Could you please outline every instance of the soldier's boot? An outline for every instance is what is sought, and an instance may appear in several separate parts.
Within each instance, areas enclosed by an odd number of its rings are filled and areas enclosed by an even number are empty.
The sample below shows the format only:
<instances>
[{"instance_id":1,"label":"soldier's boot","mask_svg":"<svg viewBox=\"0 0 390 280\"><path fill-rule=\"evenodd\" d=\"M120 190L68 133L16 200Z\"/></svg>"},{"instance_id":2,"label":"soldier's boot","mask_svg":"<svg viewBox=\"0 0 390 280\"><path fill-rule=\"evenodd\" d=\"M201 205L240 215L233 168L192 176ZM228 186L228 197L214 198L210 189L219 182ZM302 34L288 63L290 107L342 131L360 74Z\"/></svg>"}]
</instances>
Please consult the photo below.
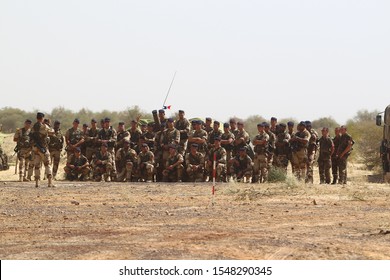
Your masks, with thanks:
<instances>
[{"instance_id":1,"label":"soldier's boot","mask_svg":"<svg viewBox=\"0 0 390 280\"><path fill-rule=\"evenodd\" d=\"M177 173L178 178L177 182L182 182L183 173L183 169L182 168L178 168Z\"/></svg>"},{"instance_id":2,"label":"soldier's boot","mask_svg":"<svg viewBox=\"0 0 390 280\"><path fill-rule=\"evenodd\" d=\"M53 183L53 179L51 175L48 175L47 177L48 183L48 187L55 187L55 185Z\"/></svg>"},{"instance_id":3,"label":"soldier's boot","mask_svg":"<svg viewBox=\"0 0 390 280\"><path fill-rule=\"evenodd\" d=\"M23 179L23 175L20 175L19 178L19 182L23 182L24 180Z\"/></svg>"},{"instance_id":4,"label":"soldier's boot","mask_svg":"<svg viewBox=\"0 0 390 280\"><path fill-rule=\"evenodd\" d=\"M126 175L126 180L127 182L131 182L132 176L132 172L130 171L128 171Z\"/></svg>"},{"instance_id":5,"label":"soldier's boot","mask_svg":"<svg viewBox=\"0 0 390 280\"><path fill-rule=\"evenodd\" d=\"M111 180L110 176L108 175L110 174L105 173L104 176L104 181L106 182L110 182Z\"/></svg>"},{"instance_id":6,"label":"soldier's boot","mask_svg":"<svg viewBox=\"0 0 390 280\"><path fill-rule=\"evenodd\" d=\"M337 183L337 178L335 175L333 178L332 185L338 184Z\"/></svg>"},{"instance_id":7,"label":"soldier's boot","mask_svg":"<svg viewBox=\"0 0 390 280\"><path fill-rule=\"evenodd\" d=\"M38 188L39 186L39 178L35 178L35 187Z\"/></svg>"}]
</instances>

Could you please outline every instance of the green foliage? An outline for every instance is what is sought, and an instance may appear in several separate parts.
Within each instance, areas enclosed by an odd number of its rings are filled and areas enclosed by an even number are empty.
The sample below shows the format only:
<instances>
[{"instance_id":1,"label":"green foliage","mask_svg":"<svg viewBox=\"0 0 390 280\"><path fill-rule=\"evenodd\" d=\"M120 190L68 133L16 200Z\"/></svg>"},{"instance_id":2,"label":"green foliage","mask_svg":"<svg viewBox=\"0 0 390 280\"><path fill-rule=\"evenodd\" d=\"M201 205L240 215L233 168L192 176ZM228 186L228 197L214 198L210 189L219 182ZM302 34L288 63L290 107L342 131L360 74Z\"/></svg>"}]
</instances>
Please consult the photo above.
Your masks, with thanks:
<instances>
[{"instance_id":1,"label":"green foliage","mask_svg":"<svg viewBox=\"0 0 390 280\"><path fill-rule=\"evenodd\" d=\"M285 182L287 177L287 175L284 170L283 170L280 168L272 167L269 171L268 176L268 180L270 183Z\"/></svg>"},{"instance_id":2,"label":"green foliage","mask_svg":"<svg viewBox=\"0 0 390 280\"><path fill-rule=\"evenodd\" d=\"M312 123L312 127L317 130L319 130L323 128L324 127L328 127L330 132L334 131L334 128L341 126L335 121L333 117L329 116L331 117L324 117L313 121Z\"/></svg>"}]
</instances>

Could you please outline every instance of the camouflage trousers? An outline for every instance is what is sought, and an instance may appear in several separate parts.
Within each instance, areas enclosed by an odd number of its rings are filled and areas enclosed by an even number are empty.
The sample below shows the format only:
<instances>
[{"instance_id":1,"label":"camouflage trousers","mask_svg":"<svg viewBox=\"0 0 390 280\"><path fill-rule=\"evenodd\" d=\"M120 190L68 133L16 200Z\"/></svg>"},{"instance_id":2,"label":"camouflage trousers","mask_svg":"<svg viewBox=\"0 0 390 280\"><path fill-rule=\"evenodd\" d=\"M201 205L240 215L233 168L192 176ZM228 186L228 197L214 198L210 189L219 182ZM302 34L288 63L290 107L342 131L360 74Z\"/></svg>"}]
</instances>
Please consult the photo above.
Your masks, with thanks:
<instances>
[{"instance_id":1,"label":"camouflage trousers","mask_svg":"<svg viewBox=\"0 0 390 280\"><path fill-rule=\"evenodd\" d=\"M292 154L292 164L293 166L294 174L298 180L303 180L301 179L305 178L306 173L307 161L307 151L306 149L302 149L298 151L294 151Z\"/></svg>"},{"instance_id":2,"label":"camouflage trousers","mask_svg":"<svg viewBox=\"0 0 390 280\"><path fill-rule=\"evenodd\" d=\"M203 166L199 166L197 167L190 164L189 166L188 164L186 171L190 181L193 182L202 182L204 178L204 170Z\"/></svg>"},{"instance_id":3,"label":"camouflage trousers","mask_svg":"<svg viewBox=\"0 0 390 280\"><path fill-rule=\"evenodd\" d=\"M308 183L313 183L313 172L315 160L315 153L310 153L307 158L306 175L305 182Z\"/></svg>"},{"instance_id":4,"label":"camouflage trousers","mask_svg":"<svg viewBox=\"0 0 390 280\"><path fill-rule=\"evenodd\" d=\"M188 139L181 139L179 143L178 149L178 153L179 153L184 156L187 149L188 141Z\"/></svg>"},{"instance_id":5,"label":"camouflage trousers","mask_svg":"<svg viewBox=\"0 0 390 280\"><path fill-rule=\"evenodd\" d=\"M107 182L112 170L112 164L108 163L107 164L103 164L95 166L93 170L93 176L95 181L100 181L102 180L102 176L104 176L104 180Z\"/></svg>"},{"instance_id":6,"label":"camouflage trousers","mask_svg":"<svg viewBox=\"0 0 390 280\"><path fill-rule=\"evenodd\" d=\"M34 166L34 170L35 180L39 180L41 176L41 164L43 163L45 169L45 173L47 177L47 178L51 178L52 174L52 170L50 160L50 154L48 150L47 149L45 153L43 153L36 147L33 148L33 152L34 160L33 158Z\"/></svg>"},{"instance_id":7,"label":"camouflage trousers","mask_svg":"<svg viewBox=\"0 0 390 280\"><path fill-rule=\"evenodd\" d=\"M347 180L347 163L348 157L342 157L344 158L339 158L338 162L340 175L339 180L339 184L346 184Z\"/></svg>"},{"instance_id":8,"label":"camouflage trousers","mask_svg":"<svg viewBox=\"0 0 390 280\"><path fill-rule=\"evenodd\" d=\"M53 177L56 177L58 170L59 165L61 157L61 150L51 150L50 153L51 163L53 168L52 171Z\"/></svg>"},{"instance_id":9,"label":"camouflage trousers","mask_svg":"<svg viewBox=\"0 0 390 280\"><path fill-rule=\"evenodd\" d=\"M244 177L246 180L246 182L250 182L250 179L253 175L253 169L247 169L243 170L239 168L236 168L233 164L230 168L230 174L238 180L242 180Z\"/></svg>"},{"instance_id":10,"label":"camouflage trousers","mask_svg":"<svg viewBox=\"0 0 390 280\"><path fill-rule=\"evenodd\" d=\"M226 164L222 163L217 163L216 168L216 180L217 182L224 181L225 183L226 179ZM206 171L209 176L210 179L212 179L213 171L213 164L211 163L206 166Z\"/></svg>"},{"instance_id":11,"label":"camouflage trousers","mask_svg":"<svg viewBox=\"0 0 390 280\"><path fill-rule=\"evenodd\" d=\"M139 168L139 174L138 174L140 179L143 180L148 181L152 181L154 176L155 168L153 164L147 163L143 163Z\"/></svg>"},{"instance_id":12,"label":"camouflage trousers","mask_svg":"<svg viewBox=\"0 0 390 280\"><path fill-rule=\"evenodd\" d=\"M178 165L172 169L165 169L163 172L163 181L166 182L181 182L182 180L183 170L184 168L182 164Z\"/></svg>"},{"instance_id":13,"label":"camouflage trousers","mask_svg":"<svg viewBox=\"0 0 390 280\"><path fill-rule=\"evenodd\" d=\"M319 159L318 162L319 169L320 183L324 183L329 184L331 183L331 176L330 172L332 163L331 164L331 159Z\"/></svg>"},{"instance_id":14,"label":"camouflage trousers","mask_svg":"<svg viewBox=\"0 0 390 280\"><path fill-rule=\"evenodd\" d=\"M98 149L95 147L87 147L86 150L86 157L90 163L92 160L92 156L95 155Z\"/></svg>"},{"instance_id":15,"label":"camouflage trousers","mask_svg":"<svg viewBox=\"0 0 390 280\"><path fill-rule=\"evenodd\" d=\"M336 182L339 178L340 173L339 164L339 159L336 157L332 157L332 170L333 180L335 184Z\"/></svg>"},{"instance_id":16,"label":"camouflage trousers","mask_svg":"<svg viewBox=\"0 0 390 280\"><path fill-rule=\"evenodd\" d=\"M80 179L84 179L88 176L90 172L90 168L89 167L79 168L76 167L74 168L73 169L67 166L65 166L64 170L67 175L67 179L73 180L78 179L79 179L79 175L81 175Z\"/></svg>"},{"instance_id":17,"label":"camouflage trousers","mask_svg":"<svg viewBox=\"0 0 390 280\"><path fill-rule=\"evenodd\" d=\"M119 182L123 182L125 179L127 182L131 182L133 176L135 175L136 178L136 172L132 172L136 170L136 167L134 163L132 162L127 162L125 166L120 169L120 171L117 176L117 181Z\"/></svg>"},{"instance_id":18,"label":"camouflage trousers","mask_svg":"<svg viewBox=\"0 0 390 280\"><path fill-rule=\"evenodd\" d=\"M268 179L268 156L265 154L260 154L256 153L254 159L254 165L253 170L254 168L254 173L255 179L254 177L254 182L258 182L262 183L267 181Z\"/></svg>"},{"instance_id":19,"label":"camouflage trousers","mask_svg":"<svg viewBox=\"0 0 390 280\"><path fill-rule=\"evenodd\" d=\"M17 153L19 164L19 176L24 178L25 179L30 179L31 181L32 174L33 176L34 166L33 157L31 148L23 148Z\"/></svg>"}]
</instances>

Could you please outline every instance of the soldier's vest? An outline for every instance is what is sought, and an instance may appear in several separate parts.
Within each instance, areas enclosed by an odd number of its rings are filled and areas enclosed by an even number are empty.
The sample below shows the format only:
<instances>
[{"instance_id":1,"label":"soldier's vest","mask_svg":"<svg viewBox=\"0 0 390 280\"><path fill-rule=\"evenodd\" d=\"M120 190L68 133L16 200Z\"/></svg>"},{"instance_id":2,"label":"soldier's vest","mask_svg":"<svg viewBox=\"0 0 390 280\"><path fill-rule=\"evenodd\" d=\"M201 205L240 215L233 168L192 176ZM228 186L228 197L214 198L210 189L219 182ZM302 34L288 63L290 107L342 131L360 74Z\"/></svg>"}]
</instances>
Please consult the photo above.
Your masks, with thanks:
<instances>
[{"instance_id":1,"label":"soldier's vest","mask_svg":"<svg viewBox=\"0 0 390 280\"><path fill-rule=\"evenodd\" d=\"M189 164L194 165L199 165L203 163L202 161L203 155L201 153L197 152L194 156L192 153L188 153L187 155Z\"/></svg>"},{"instance_id":2,"label":"soldier's vest","mask_svg":"<svg viewBox=\"0 0 390 280\"><path fill-rule=\"evenodd\" d=\"M250 157L248 156L247 156L243 158L239 157L241 156L236 156L235 159L238 163L239 164L238 169L240 170L244 170L248 168L251 164L252 161Z\"/></svg>"},{"instance_id":3,"label":"soldier's vest","mask_svg":"<svg viewBox=\"0 0 390 280\"><path fill-rule=\"evenodd\" d=\"M267 149L268 153L273 154L275 150L275 147L276 137L274 133L270 131L267 131L269 132L265 132L269 135L269 140Z\"/></svg>"},{"instance_id":4,"label":"soldier's vest","mask_svg":"<svg viewBox=\"0 0 390 280\"><path fill-rule=\"evenodd\" d=\"M308 153L310 154L316 152L318 146L317 145L318 133L313 129L311 129L310 132L311 135L309 140L308 149Z\"/></svg>"},{"instance_id":5,"label":"soldier's vest","mask_svg":"<svg viewBox=\"0 0 390 280\"><path fill-rule=\"evenodd\" d=\"M226 150L222 147L221 147L217 149L215 148L211 149L210 154L209 160L210 159L212 162L214 159L214 154L216 154L216 161L220 161L223 157L225 154L226 156ZM221 163L225 163L227 162L223 162Z\"/></svg>"},{"instance_id":6,"label":"soldier's vest","mask_svg":"<svg viewBox=\"0 0 390 280\"><path fill-rule=\"evenodd\" d=\"M33 127L32 130L32 137L30 137L30 140L32 140L32 143L37 146L41 148L46 148L47 146L47 135L41 134L40 132L43 125L42 123L38 122L36 122ZM42 151L43 153L43 150Z\"/></svg>"},{"instance_id":7,"label":"soldier's vest","mask_svg":"<svg viewBox=\"0 0 390 280\"><path fill-rule=\"evenodd\" d=\"M307 149L309 143L305 144L298 141L296 141L293 143L293 147L292 147L294 151L299 151L303 149ZM295 133L295 136L300 138L304 138L308 136L309 132L306 130L302 131L299 131Z\"/></svg>"},{"instance_id":8,"label":"soldier's vest","mask_svg":"<svg viewBox=\"0 0 390 280\"><path fill-rule=\"evenodd\" d=\"M114 132L111 126L108 130L102 129L100 130L98 135L100 140L112 140L114 137ZM114 141L110 141L107 143L109 148L113 148L115 146L115 142Z\"/></svg>"},{"instance_id":9,"label":"soldier's vest","mask_svg":"<svg viewBox=\"0 0 390 280\"><path fill-rule=\"evenodd\" d=\"M145 153L142 153L144 152L139 153L138 157L139 157L141 163L150 162L151 162L153 157L153 153L149 151Z\"/></svg>"},{"instance_id":10,"label":"soldier's vest","mask_svg":"<svg viewBox=\"0 0 390 280\"><path fill-rule=\"evenodd\" d=\"M229 140L230 138L234 139L234 134L230 132L228 133L223 133L221 136L221 140ZM233 142L230 144L224 144L220 145L227 151L229 151L233 150L234 146L233 147Z\"/></svg>"},{"instance_id":11,"label":"soldier's vest","mask_svg":"<svg viewBox=\"0 0 390 280\"><path fill-rule=\"evenodd\" d=\"M255 145L254 148L254 152L258 154L266 154L268 151L268 143L261 145ZM267 139L266 135L268 134L264 133L262 135L258 134L255 138L255 140L261 140L259 141L265 140Z\"/></svg>"},{"instance_id":12,"label":"soldier's vest","mask_svg":"<svg viewBox=\"0 0 390 280\"><path fill-rule=\"evenodd\" d=\"M209 134L208 138L208 142L211 144L215 144L214 143L216 137L221 137L222 135L222 131L219 130L217 131L212 130Z\"/></svg>"},{"instance_id":13,"label":"soldier's vest","mask_svg":"<svg viewBox=\"0 0 390 280\"><path fill-rule=\"evenodd\" d=\"M289 133L285 132L280 132L276 137L276 143L278 143L275 148L275 154L278 155L288 155L290 150L290 146L288 142L285 142L285 140L289 139Z\"/></svg>"},{"instance_id":14,"label":"soldier's vest","mask_svg":"<svg viewBox=\"0 0 390 280\"><path fill-rule=\"evenodd\" d=\"M330 159L331 155L332 147L332 141L330 137L326 137L328 138L321 137L319 140L320 151L319 158L323 160Z\"/></svg>"},{"instance_id":15,"label":"soldier's vest","mask_svg":"<svg viewBox=\"0 0 390 280\"><path fill-rule=\"evenodd\" d=\"M184 130L189 129L190 124L189 123L187 119L180 120L180 119L176 121L175 128L179 130ZM180 139L183 140L188 139L188 132L181 132L180 135Z\"/></svg>"},{"instance_id":16,"label":"soldier's vest","mask_svg":"<svg viewBox=\"0 0 390 280\"><path fill-rule=\"evenodd\" d=\"M63 136L61 130L57 130L59 131L55 132L55 135L52 135L48 137L50 138L49 145L49 149L52 150L62 150L63 148L64 143Z\"/></svg>"},{"instance_id":17,"label":"soldier's vest","mask_svg":"<svg viewBox=\"0 0 390 280\"><path fill-rule=\"evenodd\" d=\"M18 147L19 149L24 148L30 148L31 146L31 141L30 137L31 129L28 129L22 128L19 130Z\"/></svg>"},{"instance_id":18,"label":"soldier's vest","mask_svg":"<svg viewBox=\"0 0 390 280\"><path fill-rule=\"evenodd\" d=\"M83 136L83 132L79 129L76 129L76 131L72 128L68 130L69 140L69 141L71 145L75 145L81 140Z\"/></svg>"},{"instance_id":19,"label":"soldier's vest","mask_svg":"<svg viewBox=\"0 0 390 280\"><path fill-rule=\"evenodd\" d=\"M171 165L172 165L176 163L180 160L182 160L182 155L177 153L173 156L169 156L167 160L170 166Z\"/></svg>"},{"instance_id":20,"label":"soldier's vest","mask_svg":"<svg viewBox=\"0 0 390 280\"><path fill-rule=\"evenodd\" d=\"M352 141L352 146L354 143L354 142L351 136L347 133L340 137L340 141L338 149L338 153L339 155L348 147L349 141ZM352 147L351 150L345 155L348 156L351 154L352 150Z\"/></svg>"},{"instance_id":21,"label":"soldier's vest","mask_svg":"<svg viewBox=\"0 0 390 280\"><path fill-rule=\"evenodd\" d=\"M340 136L336 136L331 140L333 140L334 148L335 148L335 152L332 156L332 157L336 157L337 153L338 150L340 145L340 141L341 137Z\"/></svg>"},{"instance_id":22,"label":"soldier's vest","mask_svg":"<svg viewBox=\"0 0 390 280\"><path fill-rule=\"evenodd\" d=\"M98 129L94 129L92 128L88 130L87 136L91 138L95 138L94 139L88 140L86 142L86 146L89 147L95 147L99 146L97 144L96 138L97 139L99 131Z\"/></svg>"},{"instance_id":23,"label":"soldier's vest","mask_svg":"<svg viewBox=\"0 0 390 280\"><path fill-rule=\"evenodd\" d=\"M179 136L179 131L175 128L171 130L168 129L164 131L163 136L163 144L166 145L171 144L175 144L175 141L178 137L179 139L181 138L176 136Z\"/></svg>"},{"instance_id":24,"label":"soldier's vest","mask_svg":"<svg viewBox=\"0 0 390 280\"><path fill-rule=\"evenodd\" d=\"M110 153L107 152L104 156L99 150L95 155L95 157L97 160L104 161L111 160L111 156Z\"/></svg>"},{"instance_id":25,"label":"soldier's vest","mask_svg":"<svg viewBox=\"0 0 390 280\"><path fill-rule=\"evenodd\" d=\"M192 137L206 139L207 141L207 132L205 130L201 129L202 130L196 131L197 130L192 131L191 135ZM203 153L206 152L206 143L202 143L204 144L199 144L198 151ZM190 145L187 146L190 147Z\"/></svg>"},{"instance_id":26,"label":"soldier's vest","mask_svg":"<svg viewBox=\"0 0 390 280\"><path fill-rule=\"evenodd\" d=\"M141 130L137 129L134 131L133 132L131 129L127 131L130 133L130 139L131 143L136 144L139 142L140 137L142 134Z\"/></svg>"},{"instance_id":27,"label":"soldier's vest","mask_svg":"<svg viewBox=\"0 0 390 280\"><path fill-rule=\"evenodd\" d=\"M75 166L78 167L85 165L88 161L86 157L82 155L81 154L79 158L78 158L74 155L73 154L71 160L70 158L70 163Z\"/></svg>"},{"instance_id":28,"label":"soldier's vest","mask_svg":"<svg viewBox=\"0 0 390 280\"><path fill-rule=\"evenodd\" d=\"M127 162L131 162L135 163L137 160L137 156L136 152L132 149L130 149L126 150L122 148L120 151L121 158L120 163L123 167Z\"/></svg>"}]
</instances>

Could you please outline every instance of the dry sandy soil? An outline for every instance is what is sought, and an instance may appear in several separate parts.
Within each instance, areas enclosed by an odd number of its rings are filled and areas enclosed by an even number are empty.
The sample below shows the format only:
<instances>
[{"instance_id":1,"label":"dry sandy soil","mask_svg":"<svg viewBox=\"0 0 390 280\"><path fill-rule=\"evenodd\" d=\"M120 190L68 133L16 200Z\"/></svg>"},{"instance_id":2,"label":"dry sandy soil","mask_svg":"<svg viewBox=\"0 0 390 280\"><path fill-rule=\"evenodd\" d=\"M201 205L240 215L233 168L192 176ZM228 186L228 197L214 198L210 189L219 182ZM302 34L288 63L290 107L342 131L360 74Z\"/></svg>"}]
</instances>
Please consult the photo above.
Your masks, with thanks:
<instances>
[{"instance_id":1,"label":"dry sandy soil","mask_svg":"<svg viewBox=\"0 0 390 280\"><path fill-rule=\"evenodd\" d=\"M57 180L55 188L47 188L44 181L40 188L35 188L33 182L18 183L12 170L0 172L0 259L107 259L153 260L158 259L260 259L280 260L313 259L317 260L390 259L390 186L385 184L369 183L366 178L366 173L350 166L350 181L347 187L297 184L292 178L285 183L256 185L250 184L219 184L212 204L211 183L195 184L164 184L68 182Z\"/></svg>"}]
</instances>

